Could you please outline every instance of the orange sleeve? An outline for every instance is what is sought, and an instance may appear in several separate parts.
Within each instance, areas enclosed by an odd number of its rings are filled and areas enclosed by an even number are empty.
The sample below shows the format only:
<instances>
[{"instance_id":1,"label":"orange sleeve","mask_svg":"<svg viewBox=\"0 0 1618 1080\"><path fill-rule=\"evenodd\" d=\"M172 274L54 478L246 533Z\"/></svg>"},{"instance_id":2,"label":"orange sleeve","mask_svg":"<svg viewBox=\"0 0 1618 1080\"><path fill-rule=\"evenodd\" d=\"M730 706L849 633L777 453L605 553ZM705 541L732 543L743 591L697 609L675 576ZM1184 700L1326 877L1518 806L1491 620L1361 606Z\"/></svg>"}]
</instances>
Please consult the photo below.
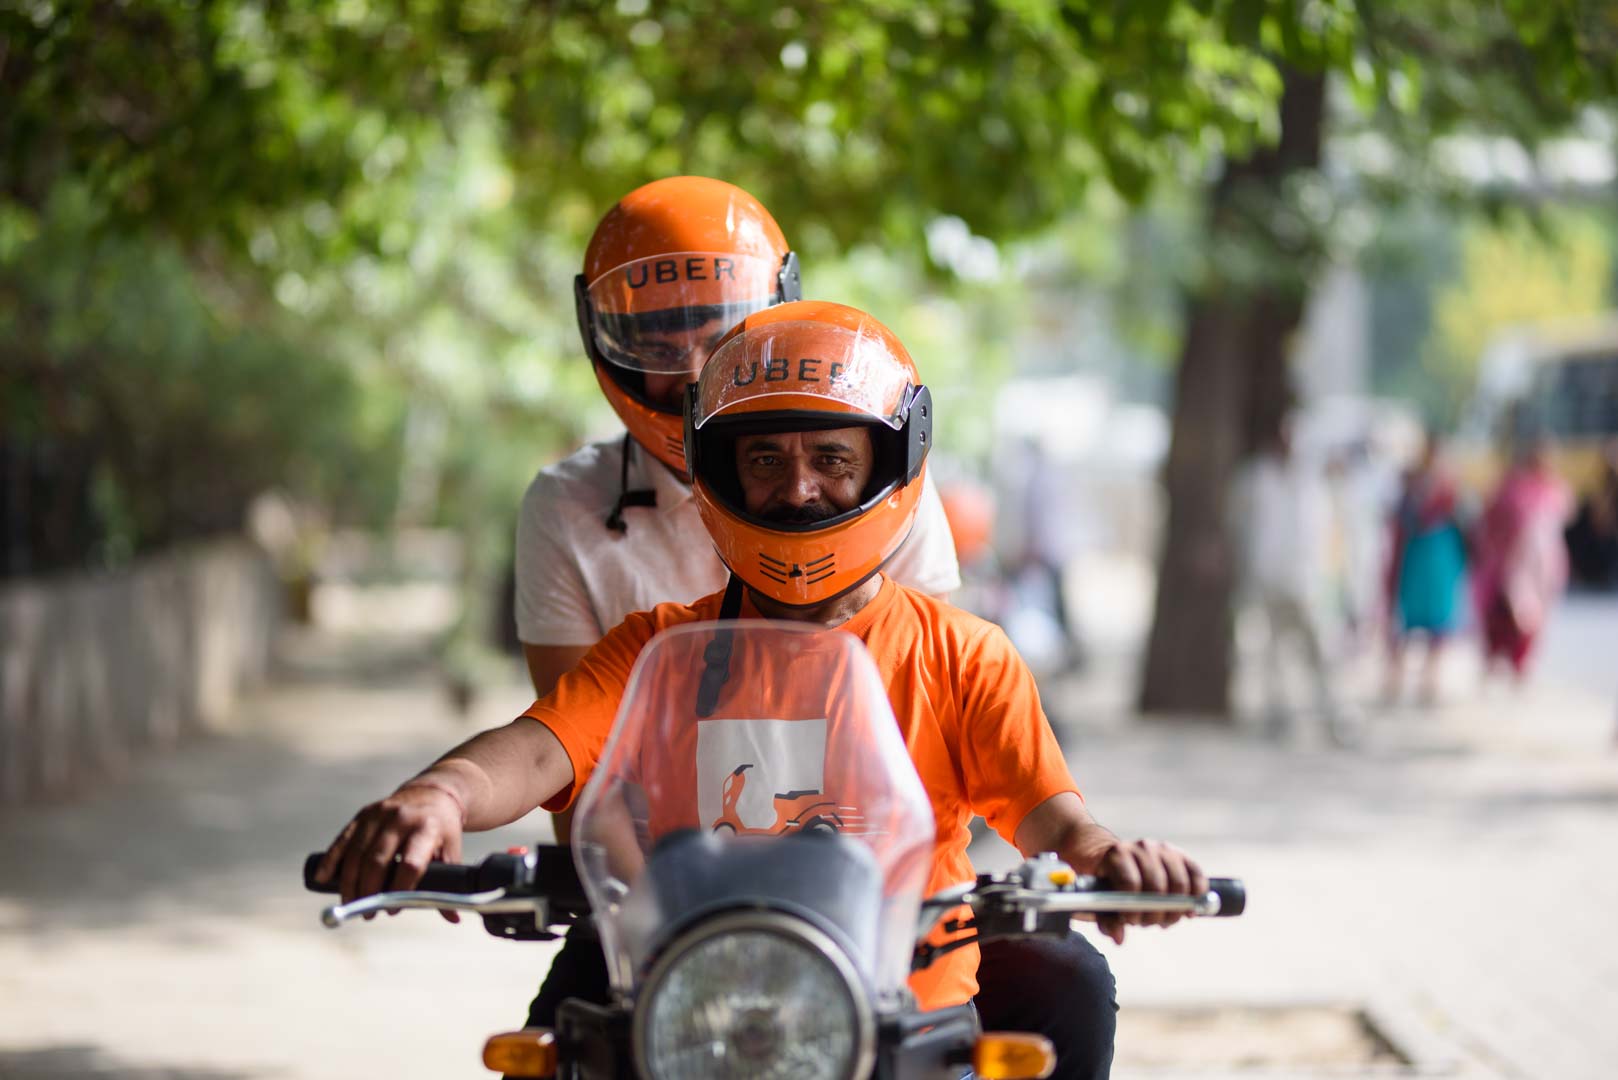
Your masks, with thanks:
<instances>
[{"instance_id":1,"label":"orange sleeve","mask_svg":"<svg viewBox=\"0 0 1618 1080\"><path fill-rule=\"evenodd\" d=\"M573 766L574 782L541 805L554 813L569 808L589 778L606 744L636 658L658 628L648 613L633 613L588 651L575 668L562 676L551 693L531 705L522 715L546 726L559 739Z\"/></svg>"},{"instance_id":2,"label":"orange sleeve","mask_svg":"<svg viewBox=\"0 0 1618 1080\"><path fill-rule=\"evenodd\" d=\"M970 805L1009 843L1027 814L1050 797L1065 792L1080 793L1041 705L1034 677L999 626L987 626L966 648L959 676L962 680L959 759Z\"/></svg>"}]
</instances>

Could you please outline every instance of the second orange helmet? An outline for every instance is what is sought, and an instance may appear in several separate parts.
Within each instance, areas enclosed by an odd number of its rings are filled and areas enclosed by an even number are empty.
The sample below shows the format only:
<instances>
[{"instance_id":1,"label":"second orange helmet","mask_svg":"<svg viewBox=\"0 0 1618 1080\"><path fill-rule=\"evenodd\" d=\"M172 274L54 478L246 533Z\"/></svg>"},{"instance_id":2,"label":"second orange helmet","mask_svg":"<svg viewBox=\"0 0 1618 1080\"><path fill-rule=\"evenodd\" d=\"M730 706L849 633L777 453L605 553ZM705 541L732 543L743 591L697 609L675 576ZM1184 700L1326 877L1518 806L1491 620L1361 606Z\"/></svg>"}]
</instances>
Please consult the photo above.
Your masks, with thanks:
<instances>
[{"instance_id":1,"label":"second orange helmet","mask_svg":"<svg viewBox=\"0 0 1618 1080\"><path fill-rule=\"evenodd\" d=\"M695 379L721 336L743 317L764 308L800 298L799 265L775 220L757 199L734 185L706 177L682 176L653 181L627 194L601 219L589 244L575 290L579 328L601 389L635 441L678 473L686 470L680 410L686 385Z\"/></svg>"}]
</instances>

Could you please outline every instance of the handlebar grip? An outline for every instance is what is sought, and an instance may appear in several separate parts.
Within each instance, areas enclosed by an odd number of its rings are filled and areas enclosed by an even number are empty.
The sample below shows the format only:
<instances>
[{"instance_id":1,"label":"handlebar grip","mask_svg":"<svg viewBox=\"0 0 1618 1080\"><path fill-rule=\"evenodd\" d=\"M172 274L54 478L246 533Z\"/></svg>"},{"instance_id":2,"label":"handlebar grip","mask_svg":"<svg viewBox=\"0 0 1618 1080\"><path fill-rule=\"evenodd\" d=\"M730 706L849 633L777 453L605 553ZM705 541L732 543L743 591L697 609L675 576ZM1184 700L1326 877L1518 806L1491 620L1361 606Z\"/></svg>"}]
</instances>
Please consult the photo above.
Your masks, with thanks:
<instances>
[{"instance_id":1,"label":"handlebar grip","mask_svg":"<svg viewBox=\"0 0 1618 1080\"><path fill-rule=\"evenodd\" d=\"M1228 878L1211 878L1209 882L1209 889L1220 898L1218 917L1232 917L1241 915L1245 911L1246 895L1244 882L1240 879Z\"/></svg>"},{"instance_id":2,"label":"handlebar grip","mask_svg":"<svg viewBox=\"0 0 1618 1080\"><path fill-rule=\"evenodd\" d=\"M420 880L412 889L420 891L462 894L471 894L510 884L510 875L503 881L498 880L486 885L479 881L481 866L433 861L429 863Z\"/></svg>"},{"instance_id":3,"label":"handlebar grip","mask_svg":"<svg viewBox=\"0 0 1618 1080\"><path fill-rule=\"evenodd\" d=\"M415 886L415 890L461 894L469 894L509 884L510 880L509 856L500 859L498 867L489 867L496 872L490 875L482 865L470 865L440 862L430 862L420 882ZM324 884L317 881L314 875L326 853L318 852L309 855L305 861L303 874L305 888L314 893L337 894L341 891L336 879ZM492 858L486 862L494 863L496 859Z\"/></svg>"}]
</instances>

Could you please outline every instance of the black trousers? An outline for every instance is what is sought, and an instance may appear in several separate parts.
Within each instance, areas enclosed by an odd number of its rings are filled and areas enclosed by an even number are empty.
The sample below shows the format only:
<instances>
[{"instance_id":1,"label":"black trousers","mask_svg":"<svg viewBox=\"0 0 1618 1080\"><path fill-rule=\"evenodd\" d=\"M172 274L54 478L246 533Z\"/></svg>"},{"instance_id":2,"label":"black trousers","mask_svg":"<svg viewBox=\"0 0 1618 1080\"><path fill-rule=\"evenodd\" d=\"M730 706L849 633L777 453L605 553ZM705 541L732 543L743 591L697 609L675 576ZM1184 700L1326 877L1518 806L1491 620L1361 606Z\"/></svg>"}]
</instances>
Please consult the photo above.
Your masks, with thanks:
<instances>
[{"instance_id":1,"label":"black trousers","mask_svg":"<svg viewBox=\"0 0 1618 1080\"><path fill-rule=\"evenodd\" d=\"M974 1000L984 1030L1033 1032L1049 1038L1057 1050L1056 1080L1107 1080L1112 1062L1117 1009L1114 980L1106 960L1081 934L1073 933L1062 939L1042 938L1003 939L983 945L978 977L981 989ZM569 933L528 1013L527 1026L554 1027L558 1005L569 997L605 1005L611 995L598 937L588 924L578 924Z\"/></svg>"},{"instance_id":2,"label":"black trousers","mask_svg":"<svg viewBox=\"0 0 1618 1080\"><path fill-rule=\"evenodd\" d=\"M1114 979L1105 957L1081 934L1071 933L1063 939L1035 937L996 940L982 945L975 1002L984 1031L1034 1032L1049 1038L1057 1051L1058 1065L1052 1076L1058 1080L1107 1080L1113 1059L1117 1007Z\"/></svg>"}]
</instances>

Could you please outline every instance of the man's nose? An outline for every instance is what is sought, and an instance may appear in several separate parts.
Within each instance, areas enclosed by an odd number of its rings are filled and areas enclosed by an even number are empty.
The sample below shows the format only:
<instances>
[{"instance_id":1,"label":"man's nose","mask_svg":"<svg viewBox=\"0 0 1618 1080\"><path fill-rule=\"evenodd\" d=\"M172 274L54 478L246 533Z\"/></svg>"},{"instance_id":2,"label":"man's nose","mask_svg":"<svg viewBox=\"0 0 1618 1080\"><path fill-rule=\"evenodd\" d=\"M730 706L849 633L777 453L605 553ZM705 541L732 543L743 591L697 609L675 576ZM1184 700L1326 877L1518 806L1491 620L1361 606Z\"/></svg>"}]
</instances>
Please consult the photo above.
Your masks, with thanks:
<instances>
[{"instance_id":1,"label":"man's nose","mask_svg":"<svg viewBox=\"0 0 1618 1080\"><path fill-rule=\"evenodd\" d=\"M779 493L780 499L786 504L792 506L812 505L818 502L821 494L818 477L808 461L793 460L788 463L786 475L783 480Z\"/></svg>"}]
</instances>

